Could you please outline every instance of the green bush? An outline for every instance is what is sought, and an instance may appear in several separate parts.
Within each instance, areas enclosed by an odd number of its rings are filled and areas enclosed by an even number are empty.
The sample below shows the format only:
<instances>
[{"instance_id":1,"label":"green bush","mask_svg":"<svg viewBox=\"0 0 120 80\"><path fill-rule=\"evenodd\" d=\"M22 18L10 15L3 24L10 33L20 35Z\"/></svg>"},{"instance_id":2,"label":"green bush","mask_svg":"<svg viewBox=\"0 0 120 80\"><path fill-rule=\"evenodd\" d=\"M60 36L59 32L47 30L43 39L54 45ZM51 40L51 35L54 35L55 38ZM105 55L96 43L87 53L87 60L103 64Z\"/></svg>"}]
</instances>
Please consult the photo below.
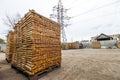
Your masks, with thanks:
<instances>
[{"instance_id":1,"label":"green bush","mask_svg":"<svg viewBox=\"0 0 120 80\"><path fill-rule=\"evenodd\" d=\"M4 40L0 38L0 44L4 44L6 42Z\"/></svg>"}]
</instances>

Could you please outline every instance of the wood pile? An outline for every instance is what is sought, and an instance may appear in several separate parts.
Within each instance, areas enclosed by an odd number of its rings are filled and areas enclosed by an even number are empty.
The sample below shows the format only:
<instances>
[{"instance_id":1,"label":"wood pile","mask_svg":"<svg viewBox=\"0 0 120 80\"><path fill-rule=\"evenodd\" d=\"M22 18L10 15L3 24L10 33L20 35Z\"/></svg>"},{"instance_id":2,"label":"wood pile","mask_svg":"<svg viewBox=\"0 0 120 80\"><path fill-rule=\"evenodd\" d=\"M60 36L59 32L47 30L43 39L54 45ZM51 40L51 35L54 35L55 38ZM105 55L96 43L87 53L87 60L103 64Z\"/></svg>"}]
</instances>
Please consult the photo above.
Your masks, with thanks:
<instances>
[{"instance_id":1,"label":"wood pile","mask_svg":"<svg viewBox=\"0 0 120 80\"><path fill-rule=\"evenodd\" d=\"M62 43L61 46L63 50L65 50L69 49L69 47L68 43Z\"/></svg>"},{"instance_id":2,"label":"wood pile","mask_svg":"<svg viewBox=\"0 0 120 80\"><path fill-rule=\"evenodd\" d=\"M62 43L62 45L61 45L63 50L70 49L79 49L80 48L79 45L80 47L79 42L72 42L70 43Z\"/></svg>"},{"instance_id":3,"label":"wood pile","mask_svg":"<svg viewBox=\"0 0 120 80\"><path fill-rule=\"evenodd\" d=\"M9 31L8 36L7 34L7 39L6 52L6 58L8 62L11 62L12 60L12 56L14 52L14 32L13 31Z\"/></svg>"},{"instance_id":4,"label":"wood pile","mask_svg":"<svg viewBox=\"0 0 120 80\"><path fill-rule=\"evenodd\" d=\"M99 41L93 41L92 44L92 48L98 49L96 48L101 48L101 45Z\"/></svg>"},{"instance_id":5,"label":"wood pile","mask_svg":"<svg viewBox=\"0 0 120 80\"><path fill-rule=\"evenodd\" d=\"M79 43L77 42L71 42L73 43L69 43L69 49L79 49Z\"/></svg>"},{"instance_id":6,"label":"wood pile","mask_svg":"<svg viewBox=\"0 0 120 80\"><path fill-rule=\"evenodd\" d=\"M117 42L117 46L116 44L117 48L120 48L120 42Z\"/></svg>"},{"instance_id":7,"label":"wood pile","mask_svg":"<svg viewBox=\"0 0 120 80\"><path fill-rule=\"evenodd\" d=\"M54 65L61 65L61 46L60 39L60 26L59 24L55 22L50 20L50 19L44 17L37 13L33 10L31 10L15 25L14 30L15 28L15 52L13 56L13 58L12 65L16 66L16 67L30 75L34 75L39 72Z\"/></svg>"}]
</instances>

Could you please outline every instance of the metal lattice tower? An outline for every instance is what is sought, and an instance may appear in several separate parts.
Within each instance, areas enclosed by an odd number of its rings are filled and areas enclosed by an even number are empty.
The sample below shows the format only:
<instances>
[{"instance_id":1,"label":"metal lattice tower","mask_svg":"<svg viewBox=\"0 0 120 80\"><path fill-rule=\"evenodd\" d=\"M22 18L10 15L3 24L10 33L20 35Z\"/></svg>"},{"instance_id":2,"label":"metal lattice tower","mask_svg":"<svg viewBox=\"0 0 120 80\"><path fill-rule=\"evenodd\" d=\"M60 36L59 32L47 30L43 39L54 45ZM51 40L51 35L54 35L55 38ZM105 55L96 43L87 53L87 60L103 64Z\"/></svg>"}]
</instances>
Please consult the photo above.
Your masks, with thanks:
<instances>
[{"instance_id":1,"label":"metal lattice tower","mask_svg":"<svg viewBox=\"0 0 120 80\"><path fill-rule=\"evenodd\" d=\"M66 28L69 24L69 21L71 17L68 17L67 14L68 9L65 9L62 4L62 2L63 1L59 0L58 5L54 6L53 9L53 14L50 15L50 18L52 18L58 22L59 24L60 22L61 28L62 42L67 42L67 40L65 32L65 26Z\"/></svg>"}]
</instances>

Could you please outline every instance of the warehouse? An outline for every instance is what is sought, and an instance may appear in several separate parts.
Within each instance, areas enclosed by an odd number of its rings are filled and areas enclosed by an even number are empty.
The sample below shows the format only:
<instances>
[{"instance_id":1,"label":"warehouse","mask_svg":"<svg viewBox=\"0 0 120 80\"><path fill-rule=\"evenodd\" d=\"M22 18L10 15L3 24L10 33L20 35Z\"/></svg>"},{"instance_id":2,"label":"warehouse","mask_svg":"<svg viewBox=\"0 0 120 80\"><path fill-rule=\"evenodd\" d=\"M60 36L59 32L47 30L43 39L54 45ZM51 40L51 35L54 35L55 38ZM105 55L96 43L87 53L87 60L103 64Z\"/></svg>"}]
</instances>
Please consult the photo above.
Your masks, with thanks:
<instances>
[{"instance_id":1,"label":"warehouse","mask_svg":"<svg viewBox=\"0 0 120 80\"><path fill-rule=\"evenodd\" d=\"M107 35L102 33L103 34L101 34L95 39L98 41L111 40L113 40L113 38Z\"/></svg>"},{"instance_id":2,"label":"warehouse","mask_svg":"<svg viewBox=\"0 0 120 80\"><path fill-rule=\"evenodd\" d=\"M111 39L119 41L120 39L120 34L115 34L107 35L103 33L102 33L99 35L91 37L91 41L96 41L98 37L98 41L100 37L105 38L106 38L105 41L106 39L111 40Z\"/></svg>"},{"instance_id":3,"label":"warehouse","mask_svg":"<svg viewBox=\"0 0 120 80\"><path fill-rule=\"evenodd\" d=\"M102 33L98 36L90 38L93 40L91 41L99 41L101 46L101 48L118 48L116 47L117 39L117 38L113 36L109 35L107 35Z\"/></svg>"}]
</instances>

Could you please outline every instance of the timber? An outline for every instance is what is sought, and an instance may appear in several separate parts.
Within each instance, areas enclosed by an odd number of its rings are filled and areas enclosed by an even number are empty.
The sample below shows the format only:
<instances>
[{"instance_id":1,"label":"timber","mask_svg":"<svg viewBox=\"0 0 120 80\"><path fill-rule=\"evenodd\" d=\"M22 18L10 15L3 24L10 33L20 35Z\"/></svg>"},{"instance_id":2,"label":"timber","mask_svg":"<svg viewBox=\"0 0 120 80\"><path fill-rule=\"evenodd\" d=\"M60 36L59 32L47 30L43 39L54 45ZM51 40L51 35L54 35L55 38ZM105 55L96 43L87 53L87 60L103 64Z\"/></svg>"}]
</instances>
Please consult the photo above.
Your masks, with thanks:
<instances>
[{"instance_id":1,"label":"timber","mask_svg":"<svg viewBox=\"0 0 120 80\"><path fill-rule=\"evenodd\" d=\"M22 71L26 73L30 76L33 76L37 74L37 73L42 71L52 66L59 65L57 64L61 65L61 57L60 34L60 25L57 23L37 13L33 10L29 10L29 12L15 25L14 29L15 35L14 34L15 45L14 52L12 60L12 66L13 66Z\"/></svg>"}]
</instances>

